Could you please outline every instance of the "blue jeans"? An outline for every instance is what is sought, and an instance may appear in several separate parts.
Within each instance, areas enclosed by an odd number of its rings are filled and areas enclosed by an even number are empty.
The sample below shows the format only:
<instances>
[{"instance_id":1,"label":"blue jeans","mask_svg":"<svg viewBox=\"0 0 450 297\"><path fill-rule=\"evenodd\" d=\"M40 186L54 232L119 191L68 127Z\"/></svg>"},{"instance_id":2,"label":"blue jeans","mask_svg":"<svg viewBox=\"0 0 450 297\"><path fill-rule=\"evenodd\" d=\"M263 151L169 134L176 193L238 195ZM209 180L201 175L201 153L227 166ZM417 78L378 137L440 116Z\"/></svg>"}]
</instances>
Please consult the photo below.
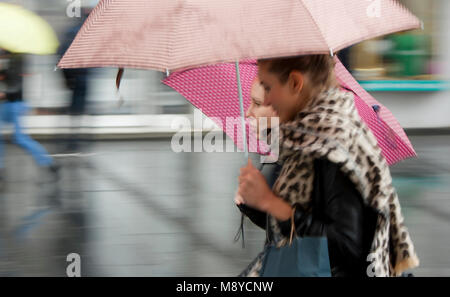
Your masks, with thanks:
<instances>
[{"instance_id":1,"label":"blue jeans","mask_svg":"<svg viewBox=\"0 0 450 297\"><path fill-rule=\"evenodd\" d=\"M28 107L23 101L11 102L0 103L0 132L2 123L9 123L14 125L14 142L30 153L38 165L42 167L48 167L53 163L53 159L49 156L46 150L37 142L31 138L27 135L23 133L22 128L20 122L20 117L28 111ZM1 138L2 135L0 133L0 168L4 167L3 159L4 153L3 142Z\"/></svg>"}]
</instances>

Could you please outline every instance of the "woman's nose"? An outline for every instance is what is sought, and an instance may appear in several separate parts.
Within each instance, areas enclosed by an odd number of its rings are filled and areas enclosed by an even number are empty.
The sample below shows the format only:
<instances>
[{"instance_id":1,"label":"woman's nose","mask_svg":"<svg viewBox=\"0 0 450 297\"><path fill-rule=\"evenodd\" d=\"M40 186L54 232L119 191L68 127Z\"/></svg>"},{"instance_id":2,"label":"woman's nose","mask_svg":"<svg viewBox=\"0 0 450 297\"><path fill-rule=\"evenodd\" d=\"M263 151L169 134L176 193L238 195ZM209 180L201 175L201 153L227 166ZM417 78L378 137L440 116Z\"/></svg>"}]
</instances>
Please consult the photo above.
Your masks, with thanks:
<instances>
[{"instance_id":1,"label":"woman's nose","mask_svg":"<svg viewBox=\"0 0 450 297\"><path fill-rule=\"evenodd\" d=\"M270 106L271 104L271 100L270 102L269 98L265 97L263 103L264 106Z\"/></svg>"}]
</instances>

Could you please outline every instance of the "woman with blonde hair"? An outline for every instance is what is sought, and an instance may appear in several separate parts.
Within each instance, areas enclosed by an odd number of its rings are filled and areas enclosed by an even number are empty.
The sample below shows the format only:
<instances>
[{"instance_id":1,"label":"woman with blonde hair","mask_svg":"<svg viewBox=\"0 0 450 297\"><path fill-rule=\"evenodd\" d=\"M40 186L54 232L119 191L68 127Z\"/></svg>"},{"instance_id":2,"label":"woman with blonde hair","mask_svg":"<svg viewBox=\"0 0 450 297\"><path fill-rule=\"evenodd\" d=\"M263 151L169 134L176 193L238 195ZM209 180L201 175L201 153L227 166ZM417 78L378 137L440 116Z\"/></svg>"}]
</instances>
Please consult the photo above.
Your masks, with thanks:
<instances>
[{"instance_id":1,"label":"woman with blonde hair","mask_svg":"<svg viewBox=\"0 0 450 297\"><path fill-rule=\"evenodd\" d=\"M328 55L307 55L294 57L258 60L258 76L265 90L264 104L272 106L280 118L280 155L278 161L283 168L271 189L261 173L250 162L240 171L238 192L244 204L259 211L267 220L268 242L278 247L283 247L291 241L293 236L318 236L327 238L330 264L332 276L399 276L404 271L418 266L419 262L407 229L404 224L399 202L387 163L382 154L375 137L359 116L354 104L354 95L341 89L335 79L333 58ZM240 276L258 276L262 274L264 251L242 272Z\"/></svg>"}]
</instances>

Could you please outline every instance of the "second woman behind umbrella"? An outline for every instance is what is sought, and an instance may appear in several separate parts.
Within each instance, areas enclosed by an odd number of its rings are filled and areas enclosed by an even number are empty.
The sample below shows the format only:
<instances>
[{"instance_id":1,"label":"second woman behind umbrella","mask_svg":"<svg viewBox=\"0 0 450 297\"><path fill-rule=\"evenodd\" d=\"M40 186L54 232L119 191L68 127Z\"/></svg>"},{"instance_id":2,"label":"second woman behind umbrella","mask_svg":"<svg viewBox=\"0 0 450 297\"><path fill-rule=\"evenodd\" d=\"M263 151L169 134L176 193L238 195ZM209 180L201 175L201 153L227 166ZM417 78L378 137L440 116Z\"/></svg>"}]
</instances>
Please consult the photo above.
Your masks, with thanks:
<instances>
[{"instance_id":1,"label":"second woman behind umbrella","mask_svg":"<svg viewBox=\"0 0 450 297\"><path fill-rule=\"evenodd\" d=\"M260 131L259 120L266 119L267 121L267 128L271 129L271 117L276 117L277 115L271 106L264 105L264 89L257 77L252 83L251 92L251 102L249 108L247 109L246 116L250 121L250 125L259 138ZM253 223L262 228L265 229L266 219L266 213L260 211L245 204L241 196L237 195L235 197L235 202L242 213L243 216L247 216ZM276 163L262 163L260 170L261 172L266 179L267 183L271 186L277 178L281 166ZM240 230L243 234L243 225L241 220Z\"/></svg>"}]
</instances>

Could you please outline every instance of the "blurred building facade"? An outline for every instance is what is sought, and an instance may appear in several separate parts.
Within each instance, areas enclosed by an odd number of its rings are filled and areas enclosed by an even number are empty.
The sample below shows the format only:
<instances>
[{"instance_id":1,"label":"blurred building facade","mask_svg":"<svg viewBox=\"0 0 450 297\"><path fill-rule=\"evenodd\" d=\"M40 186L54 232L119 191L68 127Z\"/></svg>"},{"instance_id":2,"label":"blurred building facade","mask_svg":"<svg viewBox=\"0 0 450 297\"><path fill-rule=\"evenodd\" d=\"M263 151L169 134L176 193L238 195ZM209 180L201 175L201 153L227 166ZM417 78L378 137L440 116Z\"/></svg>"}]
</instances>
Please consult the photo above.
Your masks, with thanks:
<instances>
[{"instance_id":1,"label":"blurred building facade","mask_svg":"<svg viewBox=\"0 0 450 297\"><path fill-rule=\"evenodd\" d=\"M391 110L405 128L423 128L450 127L450 118L447 114L450 110L450 90L448 86L450 75L450 32L446 28L450 28L450 0L401 0L401 2L423 21L424 28L410 32L403 32L361 43L345 50L345 63L360 82L377 99ZM116 69L95 69L89 83L88 101L90 114L119 114L123 115L146 114L191 114L193 109L183 97L168 87L160 83L165 74L159 72L127 69L121 86L121 94L126 102L119 107L115 86ZM59 57L55 56L27 56L27 68L29 76L25 78L24 95L26 100L35 110L35 115L50 114L58 114L69 104L70 92L65 89L61 72L54 69ZM13 0L5 2L18 3L36 12L48 21L60 37L77 20L67 15L68 7L77 0ZM93 0L79 0L80 5L93 7L99 1Z\"/></svg>"}]
</instances>

